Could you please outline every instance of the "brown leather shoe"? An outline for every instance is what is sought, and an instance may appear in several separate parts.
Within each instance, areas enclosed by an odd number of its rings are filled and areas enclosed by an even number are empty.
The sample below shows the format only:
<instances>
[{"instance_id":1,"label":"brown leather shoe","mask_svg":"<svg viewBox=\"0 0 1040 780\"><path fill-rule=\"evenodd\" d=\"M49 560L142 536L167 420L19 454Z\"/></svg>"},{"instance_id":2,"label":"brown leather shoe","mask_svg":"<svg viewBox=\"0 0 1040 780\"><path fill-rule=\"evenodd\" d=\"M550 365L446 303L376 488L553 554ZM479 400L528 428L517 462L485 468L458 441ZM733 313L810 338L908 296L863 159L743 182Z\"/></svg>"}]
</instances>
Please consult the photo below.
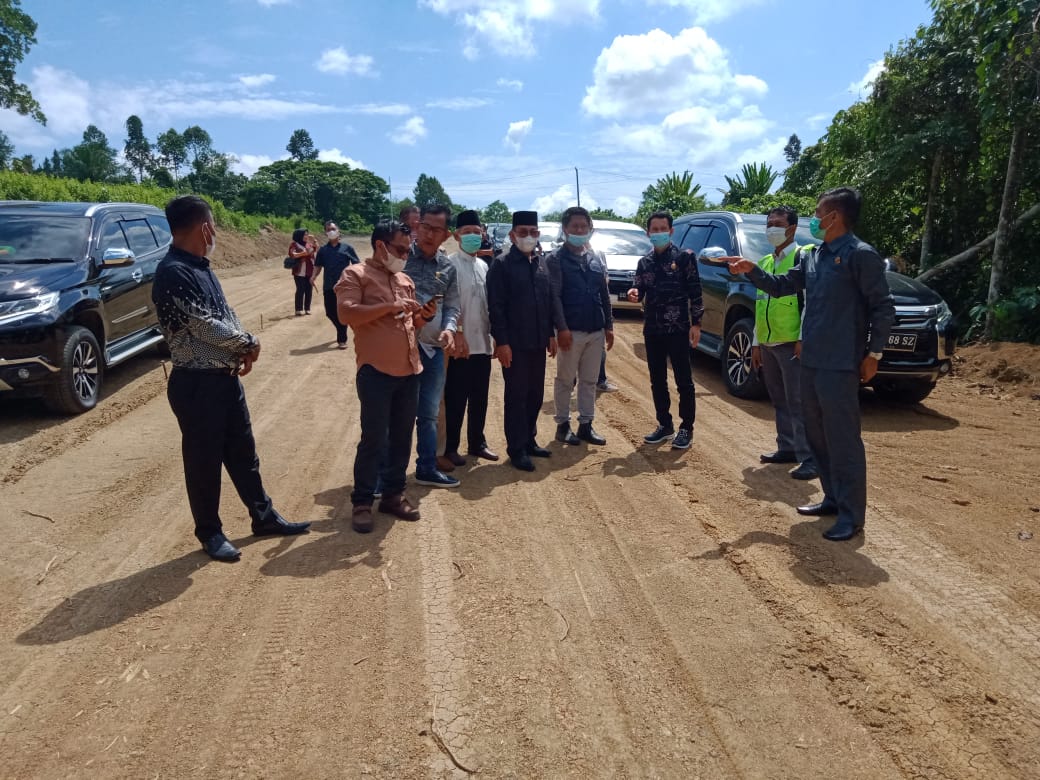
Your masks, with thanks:
<instances>
[{"instance_id":1,"label":"brown leather shoe","mask_svg":"<svg viewBox=\"0 0 1040 780\"><path fill-rule=\"evenodd\" d=\"M437 468L441 472L445 473L453 471L455 467L455 463L446 456L438 456L436 460Z\"/></svg>"},{"instance_id":2,"label":"brown leather shoe","mask_svg":"<svg viewBox=\"0 0 1040 780\"><path fill-rule=\"evenodd\" d=\"M353 506L351 525L354 531L358 533L368 533L372 531L374 523L374 519L372 513L372 507L369 505L357 505Z\"/></svg>"},{"instance_id":3,"label":"brown leather shoe","mask_svg":"<svg viewBox=\"0 0 1040 780\"><path fill-rule=\"evenodd\" d=\"M443 457L455 466L461 467L466 465L467 460L456 451L453 452L445 452Z\"/></svg>"},{"instance_id":4,"label":"brown leather shoe","mask_svg":"<svg viewBox=\"0 0 1040 780\"><path fill-rule=\"evenodd\" d=\"M395 496L383 497L377 509L382 513L390 514L402 520L409 521L416 521L420 519L420 512L410 504L403 494L399 494Z\"/></svg>"},{"instance_id":5,"label":"brown leather shoe","mask_svg":"<svg viewBox=\"0 0 1040 780\"><path fill-rule=\"evenodd\" d=\"M490 450L487 446L485 446L479 449L471 449L468 453L470 456L494 462L499 460L499 455Z\"/></svg>"}]
</instances>

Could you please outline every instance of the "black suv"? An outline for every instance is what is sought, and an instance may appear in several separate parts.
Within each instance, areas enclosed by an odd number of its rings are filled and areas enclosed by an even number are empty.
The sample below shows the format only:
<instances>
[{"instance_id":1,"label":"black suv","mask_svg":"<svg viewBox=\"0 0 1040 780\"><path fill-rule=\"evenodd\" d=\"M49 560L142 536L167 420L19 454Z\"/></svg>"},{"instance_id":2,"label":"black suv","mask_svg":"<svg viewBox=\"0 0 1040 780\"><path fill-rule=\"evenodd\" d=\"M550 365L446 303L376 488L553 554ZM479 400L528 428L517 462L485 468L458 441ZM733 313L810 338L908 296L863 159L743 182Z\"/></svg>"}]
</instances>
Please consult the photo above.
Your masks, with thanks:
<instances>
[{"instance_id":1,"label":"black suv","mask_svg":"<svg viewBox=\"0 0 1040 780\"><path fill-rule=\"evenodd\" d=\"M73 415L93 408L98 400L105 369L163 341L150 295L157 265L172 241L168 223L159 208L131 203L56 203L25 201L0 201L0 394L41 395L52 410Z\"/></svg>"},{"instance_id":2,"label":"black suv","mask_svg":"<svg viewBox=\"0 0 1040 780\"><path fill-rule=\"evenodd\" d=\"M710 253L701 254L705 248L719 247L728 255L741 255L755 261L773 251L765 235L766 216L717 211L685 215L675 220L674 244L696 253L704 292L704 314L699 349L722 360L722 374L730 393L743 398L758 398L766 395L763 383L750 366L757 289L743 277L730 274L726 266L712 263ZM940 376L950 373L956 338L952 312L939 295L919 282L889 269L886 276L896 305L896 318L875 379L870 383L876 393L889 399L912 403L923 400L931 392ZM807 219L799 221L795 241L800 245L820 243L809 234Z\"/></svg>"}]
</instances>

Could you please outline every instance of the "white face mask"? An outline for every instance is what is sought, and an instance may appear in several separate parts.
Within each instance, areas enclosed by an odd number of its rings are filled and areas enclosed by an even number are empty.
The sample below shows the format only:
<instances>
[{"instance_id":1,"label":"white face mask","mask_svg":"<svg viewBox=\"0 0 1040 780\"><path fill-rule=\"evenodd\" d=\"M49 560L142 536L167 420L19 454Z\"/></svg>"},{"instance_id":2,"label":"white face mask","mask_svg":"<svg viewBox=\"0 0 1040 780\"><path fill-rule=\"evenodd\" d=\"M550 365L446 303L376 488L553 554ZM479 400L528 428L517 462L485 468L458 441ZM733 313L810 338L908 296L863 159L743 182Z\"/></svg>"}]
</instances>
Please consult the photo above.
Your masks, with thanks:
<instances>
[{"instance_id":1,"label":"white face mask","mask_svg":"<svg viewBox=\"0 0 1040 780\"><path fill-rule=\"evenodd\" d=\"M766 234L767 238L772 245L777 248L783 245L787 242L787 228L772 226L766 228Z\"/></svg>"},{"instance_id":2,"label":"white face mask","mask_svg":"<svg viewBox=\"0 0 1040 780\"><path fill-rule=\"evenodd\" d=\"M205 255L207 257L211 257L215 251L216 247L216 237L215 233L211 233L210 239L207 245Z\"/></svg>"},{"instance_id":3,"label":"white face mask","mask_svg":"<svg viewBox=\"0 0 1040 780\"><path fill-rule=\"evenodd\" d=\"M388 253L386 261L384 262L384 266L389 272L394 274L402 272L405 268L406 260L404 259L395 257Z\"/></svg>"},{"instance_id":4,"label":"white face mask","mask_svg":"<svg viewBox=\"0 0 1040 780\"><path fill-rule=\"evenodd\" d=\"M522 252L526 254L532 252L538 244L539 240L538 237L533 236L517 237L517 246L520 250Z\"/></svg>"},{"instance_id":5,"label":"white face mask","mask_svg":"<svg viewBox=\"0 0 1040 780\"><path fill-rule=\"evenodd\" d=\"M330 240L334 240L339 238L340 234L338 230L330 230L326 232L326 237Z\"/></svg>"}]
</instances>

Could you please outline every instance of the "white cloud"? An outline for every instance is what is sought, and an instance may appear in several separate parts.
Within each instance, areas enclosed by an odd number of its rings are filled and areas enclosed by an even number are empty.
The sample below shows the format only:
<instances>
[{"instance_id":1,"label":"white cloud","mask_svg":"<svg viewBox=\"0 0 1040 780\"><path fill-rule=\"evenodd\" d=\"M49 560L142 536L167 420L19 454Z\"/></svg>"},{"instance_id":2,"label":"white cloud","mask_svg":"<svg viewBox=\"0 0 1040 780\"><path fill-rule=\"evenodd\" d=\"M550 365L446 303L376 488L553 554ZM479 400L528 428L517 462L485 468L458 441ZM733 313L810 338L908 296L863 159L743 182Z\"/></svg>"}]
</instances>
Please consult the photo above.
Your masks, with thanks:
<instances>
[{"instance_id":1,"label":"white cloud","mask_svg":"<svg viewBox=\"0 0 1040 780\"><path fill-rule=\"evenodd\" d=\"M518 92L522 90L524 85L523 81L515 79L507 79L503 77L497 80L496 84L501 88L514 90Z\"/></svg>"},{"instance_id":2,"label":"white cloud","mask_svg":"<svg viewBox=\"0 0 1040 780\"><path fill-rule=\"evenodd\" d=\"M349 112L358 114L373 115L403 116L412 113L412 109L410 105L397 103L385 104L369 103L356 105L349 107Z\"/></svg>"},{"instance_id":3,"label":"white cloud","mask_svg":"<svg viewBox=\"0 0 1040 780\"><path fill-rule=\"evenodd\" d=\"M463 55L470 59L476 58L481 50L476 41L503 54L524 57L534 56L535 50L534 31L575 23L585 24L599 17L600 0L420 0L420 4L440 14L455 17L457 23L477 34L464 46Z\"/></svg>"},{"instance_id":4,"label":"white cloud","mask_svg":"<svg viewBox=\"0 0 1040 780\"><path fill-rule=\"evenodd\" d=\"M479 108L489 105L493 102L489 99L469 97L456 97L434 100L426 103L426 108L435 108L453 110L463 110Z\"/></svg>"},{"instance_id":5,"label":"white cloud","mask_svg":"<svg viewBox=\"0 0 1040 780\"><path fill-rule=\"evenodd\" d=\"M366 169L364 163L344 155L339 149L334 147L326 150L319 150L317 158L321 161L333 162L342 164L346 164L355 169Z\"/></svg>"},{"instance_id":6,"label":"white cloud","mask_svg":"<svg viewBox=\"0 0 1040 780\"><path fill-rule=\"evenodd\" d=\"M278 5L286 5L290 4L293 0L257 0L258 4L264 7L270 7Z\"/></svg>"},{"instance_id":7,"label":"white cloud","mask_svg":"<svg viewBox=\"0 0 1040 780\"><path fill-rule=\"evenodd\" d=\"M813 115L807 118L806 122L810 129L820 129L827 126L833 115L831 113L822 112Z\"/></svg>"},{"instance_id":8,"label":"white cloud","mask_svg":"<svg viewBox=\"0 0 1040 780\"><path fill-rule=\"evenodd\" d=\"M613 201L612 210L621 216L626 217L634 215L638 208L638 201L631 197L627 196L619 196Z\"/></svg>"},{"instance_id":9,"label":"white cloud","mask_svg":"<svg viewBox=\"0 0 1040 780\"><path fill-rule=\"evenodd\" d=\"M541 215L548 213L565 209L578 204L572 186L564 184L557 188L553 193L535 198L530 207ZM583 189L581 193L582 206L591 210L598 208L598 202Z\"/></svg>"},{"instance_id":10,"label":"white cloud","mask_svg":"<svg viewBox=\"0 0 1040 780\"><path fill-rule=\"evenodd\" d=\"M394 143L411 146L416 144L418 140L425 137L428 133L424 119L419 116L413 116L393 130L389 135L390 138Z\"/></svg>"},{"instance_id":11,"label":"white cloud","mask_svg":"<svg viewBox=\"0 0 1040 780\"><path fill-rule=\"evenodd\" d=\"M752 7L763 4L766 0L648 0L648 5L661 5L671 8L687 9L693 16L694 24L704 24L719 21Z\"/></svg>"},{"instance_id":12,"label":"white cloud","mask_svg":"<svg viewBox=\"0 0 1040 780\"><path fill-rule=\"evenodd\" d=\"M502 143L514 150L514 152L519 152L524 141L533 129L534 119L532 117L525 120L511 122Z\"/></svg>"},{"instance_id":13,"label":"white cloud","mask_svg":"<svg viewBox=\"0 0 1040 780\"><path fill-rule=\"evenodd\" d=\"M323 51L315 66L320 72L342 75L352 74L361 75L370 75L373 62L373 57L366 55L350 55L342 46Z\"/></svg>"},{"instance_id":14,"label":"white cloud","mask_svg":"<svg viewBox=\"0 0 1040 780\"><path fill-rule=\"evenodd\" d=\"M238 81L244 86L251 89L264 86L276 80L276 75L265 73L264 74L244 75L238 77Z\"/></svg>"},{"instance_id":15,"label":"white cloud","mask_svg":"<svg viewBox=\"0 0 1040 780\"><path fill-rule=\"evenodd\" d=\"M251 177L260 168L271 164L275 161L272 157L265 155L242 154L240 155L232 155L234 159L231 166L232 171ZM287 155L279 159L287 159Z\"/></svg>"},{"instance_id":16,"label":"white cloud","mask_svg":"<svg viewBox=\"0 0 1040 780\"><path fill-rule=\"evenodd\" d=\"M885 69L885 60L881 59L870 64L866 72L860 81L852 83L848 86L848 92L861 99L872 90L875 81Z\"/></svg>"}]
</instances>

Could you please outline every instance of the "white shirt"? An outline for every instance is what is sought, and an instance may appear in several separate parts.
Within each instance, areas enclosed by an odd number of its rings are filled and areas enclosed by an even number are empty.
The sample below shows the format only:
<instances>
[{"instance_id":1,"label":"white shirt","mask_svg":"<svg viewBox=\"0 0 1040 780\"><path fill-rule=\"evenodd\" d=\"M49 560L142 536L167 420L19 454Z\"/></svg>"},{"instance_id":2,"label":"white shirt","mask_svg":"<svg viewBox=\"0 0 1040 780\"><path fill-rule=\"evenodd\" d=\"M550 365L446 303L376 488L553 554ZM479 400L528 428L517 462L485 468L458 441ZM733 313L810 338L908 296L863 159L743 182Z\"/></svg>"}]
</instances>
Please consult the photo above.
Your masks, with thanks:
<instances>
[{"instance_id":1,"label":"white shirt","mask_svg":"<svg viewBox=\"0 0 1040 780\"><path fill-rule=\"evenodd\" d=\"M471 354L493 354L488 307L486 280L488 267L484 260L460 250L449 258L456 269L460 298L461 318L461 330L467 342Z\"/></svg>"}]
</instances>

